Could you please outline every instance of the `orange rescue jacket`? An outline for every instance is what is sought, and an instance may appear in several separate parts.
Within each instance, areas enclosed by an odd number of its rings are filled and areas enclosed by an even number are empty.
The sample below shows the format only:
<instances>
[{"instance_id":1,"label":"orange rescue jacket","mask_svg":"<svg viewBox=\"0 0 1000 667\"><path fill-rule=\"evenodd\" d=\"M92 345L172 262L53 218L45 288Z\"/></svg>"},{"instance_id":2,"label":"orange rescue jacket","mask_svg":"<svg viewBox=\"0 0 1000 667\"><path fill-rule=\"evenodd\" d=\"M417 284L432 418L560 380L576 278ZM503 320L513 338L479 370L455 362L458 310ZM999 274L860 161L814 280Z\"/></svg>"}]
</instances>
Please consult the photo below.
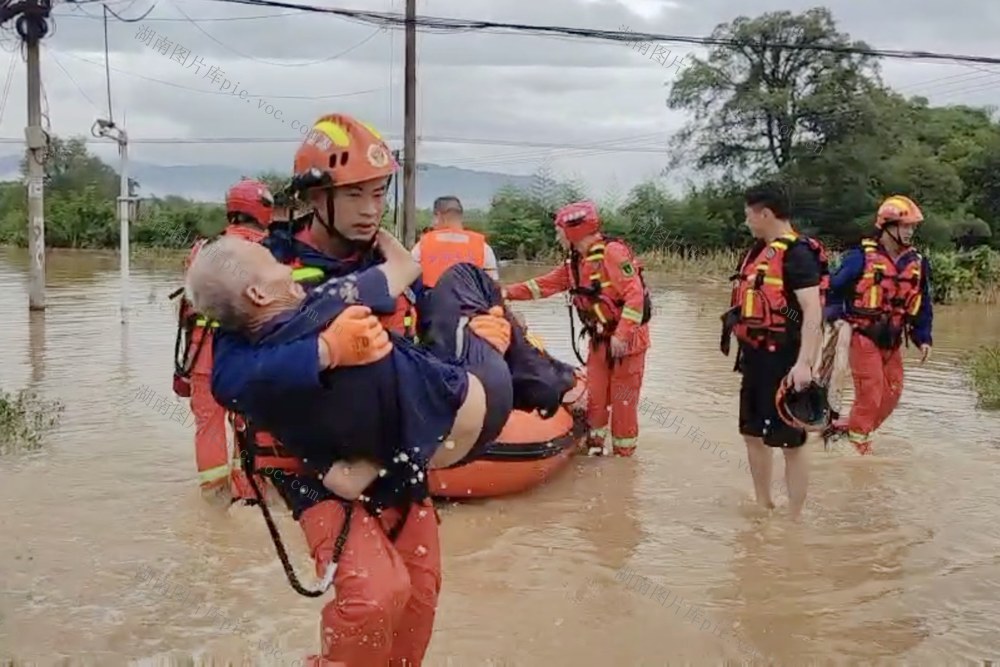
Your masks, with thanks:
<instances>
[{"instance_id":1,"label":"orange rescue jacket","mask_svg":"<svg viewBox=\"0 0 1000 667\"><path fill-rule=\"evenodd\" d=\"M604 341L613 336L626 343L626 354L643 352L649 348L648 322L651 305L648 293L641 275L641 267L630 249L622 240L602 238L593 243L584 254L580 254L544 275L506 288L509 300L538 299L568 291L572 294L573 303L593 343Z\"/></svg>"},{"instance_id":2,"label":"orange rescue jacket","mask_svg":"<svg viewBox=\"0 0 1000 667\"><path fill-rule=\"evenodd\" d=\"M470 263L480 268L484 268L487 242L484 235L474 231L461 229L432 229L420 238L420 262L422 270L422 282L428 287L433 287L447 269L459 263Z\"/></svg>"}]
</instances>

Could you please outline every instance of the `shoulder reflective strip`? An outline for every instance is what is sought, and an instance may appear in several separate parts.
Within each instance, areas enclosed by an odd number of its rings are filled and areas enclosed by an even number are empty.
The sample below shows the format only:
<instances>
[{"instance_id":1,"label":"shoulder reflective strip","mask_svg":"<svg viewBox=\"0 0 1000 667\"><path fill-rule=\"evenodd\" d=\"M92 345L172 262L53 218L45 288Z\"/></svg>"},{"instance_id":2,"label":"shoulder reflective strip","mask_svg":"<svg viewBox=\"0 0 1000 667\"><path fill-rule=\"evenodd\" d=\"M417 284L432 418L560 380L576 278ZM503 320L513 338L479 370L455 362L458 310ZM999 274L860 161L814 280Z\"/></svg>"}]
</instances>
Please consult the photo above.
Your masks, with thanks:
<instances>
[{"instance_id":1,"label":"shoulder reflective strip","mask_svg":"<svg viewBox=\"0 0 1000 667\"><path fill-rule=\"evenodd\" d=\"M607 324L607 320L602 310L598 304L593 304L592 309L599 320L602 324Z\"/></svg>"},{"instance_id":2,"label":"shoulder reflective strip","mask_svg":"<svg viewBox=\"0 0 1000 667\"><path fill-rule=\"evenodd\" d=\"M471 237L466 233L451 231L441 231L436 234L436 238L445 242L468 243L471 241Z\"/></svg>"},{"instance_id":3,"label":"shoulder reflective strip","mask_svg":"<svg viewBox=\"0 0 1000 667\"><path fill-rule=\"evenodd\" d=\"M744 301L744 307L743 312L744 316L748 317L752 317L754 310L754 302L756 290L750 288L746 293Z\"/></svg>"},{"instance_id":4,"label":"shoulder reflective strip","mask_svg":"<svg viewBox=\"0 0 1000 667\"><path fill-rule=\"evenodd\" d=\"M317 279L322 279L325 275L324 271L318 268L312 267L304 267L300 268L294 269L292 273L293 280L298 281Z\"/></svg>"},{"instance_id":5,"label":"shoulder reflective strip","mask_svg":"<svg viewBox=\"0 0 1000 667\"><path fill-rule=\"evenodd\" d=\"M783 279L775 277L764 277L763 282L767 284L779 286L783 285Z\"/></svg>"},{"instance_id":6,"label":"shoulder reflective strip","mask_svg":"<svg viewBox=\"0 0 1000 667\"><path fill-rule=\"evenodd\" d=\"M642 316L642 312L629 307L625 307L622 311L622 318L632 321L638 324L641 324Z\"/></svg>"},{"instance_id":7,"label":"shoulder reflective strip","mask_svg":"<svg viewBox=\"0 0 1000 667\"><path fill-rule=\"evenodd\" d=\"M534 279L530 279L525 283L532 295L532 299L537 299L541 298L541 290L537 283Z\"/></svg>"},{"instance_id":8,"label":"shoulder reflective strip","mask_svg":"<svg viewBox=\"0 0 1000 667\"><path fill-rule=\"evenodd\" d=\"M602 252L598 253L592 253L587 256L587 261L603 261L605 254Z\"/></svg>"},{"instance_id":9,"label":"shoulder reflective strip","mask_svg":"<svg viewBox=\"0 0 1000 667\"><path fill-rule=\"evenodd\" d=\"M228 464L226 465L219 466L200 472L199 475L199 481L203 484L212 482L226 477L230 474L230 470Z\"/></svg>"},{"instance_id":10,"label":"shoulder reflective strip","mask_svg":"<svg viewBox=\"0 0 1000 667\"><path fill-rule=\"evenodd\" d=\"M590 275L591 280L599 280L603 277L602 276L600 272L596 272L591 274Z\"/></svg>"}]
</instances>

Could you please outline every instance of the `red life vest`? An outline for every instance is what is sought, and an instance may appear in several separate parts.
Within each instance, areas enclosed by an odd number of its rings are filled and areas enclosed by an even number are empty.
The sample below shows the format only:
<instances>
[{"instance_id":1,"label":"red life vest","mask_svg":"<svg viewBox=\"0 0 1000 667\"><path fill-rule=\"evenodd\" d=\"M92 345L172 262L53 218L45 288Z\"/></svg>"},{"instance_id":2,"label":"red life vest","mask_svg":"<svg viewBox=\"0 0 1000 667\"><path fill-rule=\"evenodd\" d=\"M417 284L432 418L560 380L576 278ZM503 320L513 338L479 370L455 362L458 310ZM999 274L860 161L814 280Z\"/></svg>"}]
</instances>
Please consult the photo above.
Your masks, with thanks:
<instances>
[{"instance_id":1,"label":"red life vest","mask_svg":"<svg viewBox=\"0 0 1000 667\"><path fill-rule=\"evenodd\" d=\"M830 280L827 255L822 245L814 239L791 232L758 249L754 248L747 252L737 272L732 278L734 282L730 306L738 313L738 319L732 330L739 340L753 347L764 348L773 351L787 342L790 330L794 329L790 322L800 324L801 313L791 309L789 293L784 284L784 264L788 251L798 243L806 243L815 254L820 265L820 300L823 307Z\"/></svg>"},{"instance_id":2,"label":"red life vest","mask_svg":"<svg viewBox=\"0 0 1000 667\"><path fill-rule=\"evenodd\" d=\"M865 238L861 243L864 254L864 266L861 277L856 284L848 320L863 328L878 322L886 322L895 331L900 332L913 321L922 306L922 274L923 258L917 251L910 249L903 254L898 261L893 261L877 241Z\"/></svg>"},{"instance_id":3,"label":"red life vest","mask_svg":"<svg viewBox=\"0 0 1000 667\"><path fill-rule=\"evenodd\" d=\"M644 300L642 317L639 324L646 324L650 321L652 308L651 298L643 276L641 266L629 247L617 238L606 237L592 245L584 256L577 255L567 261L571 282L570 292L573 304L576 309L584 328L593 339L609 338L612 334L626 307L618 286L613 284L604 267L605 247L610 243L620 243L628 251L630 262L634 263L643 286Z\"/></svg>"}]
</instances>

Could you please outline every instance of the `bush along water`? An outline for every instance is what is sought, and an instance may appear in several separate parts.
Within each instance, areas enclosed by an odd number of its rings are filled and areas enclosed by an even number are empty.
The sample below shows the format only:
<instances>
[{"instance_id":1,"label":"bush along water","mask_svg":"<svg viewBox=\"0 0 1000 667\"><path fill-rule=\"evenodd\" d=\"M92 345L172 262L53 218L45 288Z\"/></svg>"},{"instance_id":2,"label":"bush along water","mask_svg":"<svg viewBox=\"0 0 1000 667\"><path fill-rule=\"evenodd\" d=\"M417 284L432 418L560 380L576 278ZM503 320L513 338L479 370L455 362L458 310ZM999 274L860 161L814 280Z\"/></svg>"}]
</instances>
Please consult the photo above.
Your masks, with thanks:
<instances>
[{"instance_id":1,"label":"bush along water","mask_svg":"<svg viewBox=\"0 0 1000 667\"><path fill-rule=\"evenodd\" d=\"M987 409L1000 409L1000 345L993 345L981 347L967 357L966 362L972 383L979 397L980 406Z\"/></svg>"},{"instance_id":2,"label":"bush along water","mask_svg":"<svg viewBox=\"0 0 1000 667\"><path fill-rule=\"evenodd\" d=\"M45 400L32 390L22 390L14 394L0 390L0 455L33 450L38 449L42 444L46 435L58 424L65 407L61 402Z\"/></svg>"}]
</instances>

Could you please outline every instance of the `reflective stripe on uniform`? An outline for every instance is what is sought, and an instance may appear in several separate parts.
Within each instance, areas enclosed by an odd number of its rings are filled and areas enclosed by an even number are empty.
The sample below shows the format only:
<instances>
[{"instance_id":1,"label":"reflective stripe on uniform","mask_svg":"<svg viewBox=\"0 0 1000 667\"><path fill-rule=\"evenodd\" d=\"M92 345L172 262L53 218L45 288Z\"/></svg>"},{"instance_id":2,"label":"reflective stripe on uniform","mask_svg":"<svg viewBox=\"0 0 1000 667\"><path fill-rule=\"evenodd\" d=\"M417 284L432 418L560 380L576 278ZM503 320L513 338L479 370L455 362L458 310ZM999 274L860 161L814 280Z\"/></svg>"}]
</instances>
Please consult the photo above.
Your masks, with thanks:
<instances>
[{"instance_id":1,"label":"reflective stripe on uniform","mask_svg":"<svg viewBox=\"0 0 1000 667\"><path fill-rule=\"evenodd\" d=\"M869 441L869 433L864 433L852 431L849 431L848 434L849 441L853 443L865 443Z\"/></svg>"},{"instance_id":2,"label":"reflective stripe on uniform","mask_svg":"<svg viewBox=\"0 0 1000 667\"><path fill-rule=\"evenodd\" d=\"M641 324L643 315L641 311L625 306L622 311L622 318L628 320L632 321L638 324Z\"/></svg>"},{"instance_id":3,"label":"reflective stripe on uniform","mask_svg":"<svg viewBox=\"0 0 1000 667\"><path fill-rule=\"evenodd\" d=\"M545 351L544 345L541 339L532 334L528 332L525 332L525 338L527 342L537 349L541 351Z\"/></svg>"},{"instance_id":4,"label":"reflective stripe on uniform","mask_svg":"<svg viewBox=\"0 0 1000 667\"><path fill-rule=\"evenodd\" d=\"M627 438L612 438L613 447L621 449L630 449L635 447L637 442L637 437L631 437Z\"/></svg>"},{"instance_id":5,"label":"reflective stripe on uniform","mask_svg":"<svg viewBox=\"0 0 1000 667\"><path fill-rule=\"evenodd\" d=\"M195 322L195 325L199 327L205 327L218 328L220 324L216 321L210 321L204 317L198 317Z\"/></svg>"},{"instance_id":6,"label":"reflective stripe on uniform","mask_svg":"<svg viewBox=\"0 0 1000 667\"><path fill-rule=\"evenodd\" d=\"M590 438L600 438L602 439L606 437L609 430L606 427L604 428L591 429L589 434Z\"/></svg>"},{"instance_id":7,"label":"reflective stripe on uniform","mask_svg":"<svg viewBox=\"0 0 1000 667\"><path fill-rule=\"evenodd\" d=\"M537 283L534 279L529 279L525 284L531 293L533 299L538 299L542 298L541 290Z\"/></svg>"},{"instance_id":8,"label":"reflective stripe on uniform","mask_svg":"<svg viewBox=\"0 0 1000 667\"><path fill-rule=\"evenodd\" d=\"M302 267L292 270L292 278L297 282L316 280L322 280L325 276L325 272L321 269L313 267Z\"/></svg>"},{"instance_id":9,"label":"reflective stripe on uniform","mask_svg":"<svg viewBox=\"0 0 1000 667\"><path fill-rule=\"evenodd\" d=\"M230 469L227 463L226 465L217 466L204 471L199 472L199 480L201 484L207 484L227 477L230 473Z\"/></svg>"}]
</instances>

